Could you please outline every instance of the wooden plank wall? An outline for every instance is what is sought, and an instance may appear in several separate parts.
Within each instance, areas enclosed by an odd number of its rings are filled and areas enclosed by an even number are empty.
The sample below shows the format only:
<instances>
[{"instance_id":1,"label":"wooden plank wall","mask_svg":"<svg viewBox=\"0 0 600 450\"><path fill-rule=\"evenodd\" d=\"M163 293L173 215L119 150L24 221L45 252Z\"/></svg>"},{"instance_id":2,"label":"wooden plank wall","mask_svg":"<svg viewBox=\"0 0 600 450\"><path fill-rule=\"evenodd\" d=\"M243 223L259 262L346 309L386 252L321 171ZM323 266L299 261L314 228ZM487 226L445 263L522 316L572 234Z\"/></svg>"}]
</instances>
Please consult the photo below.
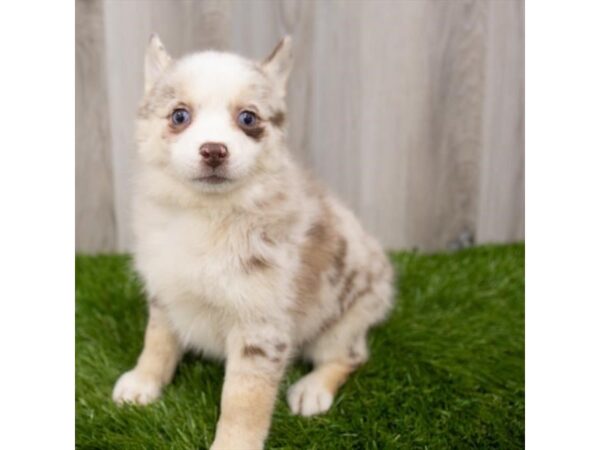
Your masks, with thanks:
<instances>
[{"instance_id":1,"label":"wooden plank wall","mask_svg":"<svg viewBox=\"0 0 600 450\"><path fill-rule=\"evenodd\" d=\"M283 34L292 34L295 44L295 66L289 89L290 144L294 153L332 187L389 249L418 248L427 251L459 246L465 243L506 242L524 240L524 8L522 0L351 0L289 1L253 0L229 1L207 0L77 0L76 65L77 251L125 251L130 248L129 211L131 157L133 153L133 122L142 87L143 52L150 32L157 31L173 56L208 48L232 50L254 58L265 57Z\"/></svg>"},{"instance_id":2,"label":"wooden plank wall","mask_svg":"<svg viewBox=\"0 0 600 450\"><path fill-rule=\"evenodd\" d=\"M103 4L97 1L83 2L77 1L76 6L76 151L76 249L89 252L108 251L116 248L118 232L116 221L114 204L115 194L113 188L113 160L111 154L111 143L108 110L108 99L104 29Z\"/></svg>"}]
</instances>

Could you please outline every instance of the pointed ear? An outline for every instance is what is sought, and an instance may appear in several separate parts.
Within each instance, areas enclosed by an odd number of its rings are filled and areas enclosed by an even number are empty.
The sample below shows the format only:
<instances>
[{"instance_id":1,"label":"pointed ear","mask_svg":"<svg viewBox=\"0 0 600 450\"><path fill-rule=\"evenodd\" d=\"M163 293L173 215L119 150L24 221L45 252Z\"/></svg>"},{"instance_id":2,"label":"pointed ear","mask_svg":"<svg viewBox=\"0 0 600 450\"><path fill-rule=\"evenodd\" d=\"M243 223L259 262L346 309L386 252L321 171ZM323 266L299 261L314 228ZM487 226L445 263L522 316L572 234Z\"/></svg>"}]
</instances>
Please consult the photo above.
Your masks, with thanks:
<instances>
[{"instance_id":1,"label":"pointed ear","mask_svg":"<svg viewBox=\"0 0 600 450\"><path fill-rule=\"evenodd\" d=\"M262 63L262 67L265 72L276 84L282 95L285 94L287 80L288 80L293 64L292 51L292 38L288 35L281 40L271 53Z\"/></svg>"},{"instance_id":2,"label":"pointed ear","mask_svg":"<svg viewBox=\"0 0 600 450\"><path fill-rule=\"evenodd\" d=\"M145 62L145 92L147 93L154 85L163 72L169 65L171 62L171 58L166 51L157 34L153 33L150 37L149 43L146 51Z\"/></svg>"}]
</instances>

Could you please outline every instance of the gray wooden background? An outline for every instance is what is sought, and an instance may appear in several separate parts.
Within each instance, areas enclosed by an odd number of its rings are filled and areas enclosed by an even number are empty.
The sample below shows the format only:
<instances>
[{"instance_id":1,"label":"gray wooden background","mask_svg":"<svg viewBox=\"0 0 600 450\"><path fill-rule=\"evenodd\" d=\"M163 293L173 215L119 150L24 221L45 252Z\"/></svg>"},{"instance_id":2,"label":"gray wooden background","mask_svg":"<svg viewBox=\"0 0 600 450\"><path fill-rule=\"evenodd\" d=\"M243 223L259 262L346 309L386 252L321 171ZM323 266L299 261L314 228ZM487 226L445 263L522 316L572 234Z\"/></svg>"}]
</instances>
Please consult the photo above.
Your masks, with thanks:
<instances>
[{"instance_id":1,"label":"gray wooden background","mask_svg":"<svg viewBox=\"0 0 600 450\"><path fill-rule=\"evenodd\" d=\"M289 134L292 151L346 201L387 248L447 249L474 239L475 243L524 240L524 9L522 0L506 0L276 1L76 0L76 250L83 252L128 251L131 239L129 224L130 175L135 111L142 92L143 53L150 33L157 30L172 56L209 48L237 51L249 57L262 59L285 33L294 37L296 62L289 89Z\"/></svg>"}]
</instances>

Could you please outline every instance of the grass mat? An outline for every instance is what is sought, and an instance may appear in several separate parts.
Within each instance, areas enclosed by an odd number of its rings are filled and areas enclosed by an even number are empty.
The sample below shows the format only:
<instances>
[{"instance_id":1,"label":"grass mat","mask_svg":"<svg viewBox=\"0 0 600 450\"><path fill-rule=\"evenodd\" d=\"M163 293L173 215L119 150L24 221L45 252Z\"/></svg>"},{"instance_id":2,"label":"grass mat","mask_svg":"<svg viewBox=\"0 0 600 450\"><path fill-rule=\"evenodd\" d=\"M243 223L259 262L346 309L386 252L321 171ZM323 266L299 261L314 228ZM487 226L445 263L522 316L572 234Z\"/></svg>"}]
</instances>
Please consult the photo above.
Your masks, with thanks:
<instances>
[{"instance_id":1,"label":"grass mat","mask_svg":"<svg viewBox=\"0 0 600 450\"><path fill-rule=\"evenodd\" d=\"M391 254L398 276L398 301L390 320L370 333L371 359L350 377L327 414L312 418L292 417L285 402L284 390L310 369L300 364L292 366L282 384L266 448L275 449L507 449L524 448L524 245L484 246L453 253L426 255L407 252ZM214 435L224 370L221 365L188 355L180 365L173 383L165 389L162 399L147 407L115 407L110 398L113 385L120 374L133 366L141 349L146 318L145 302L140 285L133 273L127 256L120 255L76 256L76 446L82 449L208 449Z\"/></svg>"}]
</instances>

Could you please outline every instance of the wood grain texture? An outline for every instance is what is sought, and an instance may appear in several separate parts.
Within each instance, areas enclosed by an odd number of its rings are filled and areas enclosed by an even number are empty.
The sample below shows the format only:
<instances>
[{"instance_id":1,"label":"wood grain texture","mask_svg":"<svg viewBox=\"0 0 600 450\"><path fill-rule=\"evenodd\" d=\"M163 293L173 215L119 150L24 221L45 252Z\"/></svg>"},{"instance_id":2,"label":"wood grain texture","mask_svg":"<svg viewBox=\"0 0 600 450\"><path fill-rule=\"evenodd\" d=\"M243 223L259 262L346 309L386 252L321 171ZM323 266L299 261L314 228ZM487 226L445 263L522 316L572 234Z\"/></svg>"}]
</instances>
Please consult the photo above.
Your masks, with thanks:
<instances>
[{"instance_id":1,"label":"wood grain texture","mask_svg":"<svg viewBox=\"0 0 600 450\"><path fill-rule=\"evenodd\" d=\"M83 115L103 114L104 123L109 123L109 163L105 168L114 177L114 192L102 188L104 203L97 208L99 216L113 209L113 238L104 244L103 250L129 250L131 245L129 222L130 176L135 112L142 90L143 55L149 34L156 30L173 56L210 48L234 51L255 59L263 59L286 33L294 37L295 67L289 83L289 145L298 159L310 168L359 215L366 227L389 248L418 248L428 251L460 246L472 238L477 242L504 242L524 239L524 150L523 133L524 57L523 0L377 0L371 1L345 0L300 1L241 0L221 1L96 0L89 3L104 11L104 32L93 55L100 60L106 54L108 106L102 109L89 102L81 105ZM98 235L103 223L77 223L82 235ZM78 133L84 135L91 118L78 122ZM78 250L90 251L87 239L78 240ZM77 194L83 199L99 194L87 190ZM79 217L83 200L77 203Z\"/></svg>"},{"instance_id":2,"label":"wood grain texture","mask_svg":"<svg viewBox=\"0 0 600 450\"><path fill-rule=\"evenodd\" d=\"M425 20L422 24L425 59L423 63L421 111L423 115L418 123L412 124L420 129L418 144L407 149L409 153L407 164L410 169L406 189L409 194L406 211L410 216L407 228L407 240L420 249L431 250L448 247L462 232L474 233L476 225L478 184L478 153L481 146L481 136L485 57L485 32L488 3L474 0L439 2L432 0L425 3Z\"/></svg>"},{"instance_id":3,"label":"wood grain texture","mask_svg":"<svg viewBox=\"0 0 600 450\"><path fill-rule=\"evenodd\" d=\"M426 62L429 49L425 45L425 33L423 27L427 17L426 2L386 2L384 7L379 3L364 3L361 15L361 39L360 54L353 58L355 70L361 70L360 108L361 186L360 212L365 225L390 248L410 248L418 244L410 239L410 223L416 213L408 208L411 196L418 196L423 194L408 191L410 171L409 158L413 152L423 151L427 130L423 123L426 111L427 79Z\"/></svg>"},{"instance_id":4,"label":"wood grain texture","mask_svg":"<svg viewBox=\"0 0 600 450\"><path fill-rule=\"evenodd\" d=\"M480 242L505 242L524 239L524 216L525 212L524 195L524 92L525 88L524 21L524 6L521 0L506 0L502 2L494 1L490 3L489 28L487 39L487 56L483 137L481 152L480 191L477 226L477 237Z\"/></svg>"},{"instance_id":5,"label":"wood grain texture","mask_svg":"<svg viewBox=\"0 0 600 450\"><path fill-rule=\"evenodd\" d=\"M116 247L117 230L115 220L112 163L108 107L104 35L103 22L103 3L95 1L76 1L76 101L75 105L76 127L75 143L76 153L76 249L91 252L111 251Z\"/></svg>"}]
</instances>

